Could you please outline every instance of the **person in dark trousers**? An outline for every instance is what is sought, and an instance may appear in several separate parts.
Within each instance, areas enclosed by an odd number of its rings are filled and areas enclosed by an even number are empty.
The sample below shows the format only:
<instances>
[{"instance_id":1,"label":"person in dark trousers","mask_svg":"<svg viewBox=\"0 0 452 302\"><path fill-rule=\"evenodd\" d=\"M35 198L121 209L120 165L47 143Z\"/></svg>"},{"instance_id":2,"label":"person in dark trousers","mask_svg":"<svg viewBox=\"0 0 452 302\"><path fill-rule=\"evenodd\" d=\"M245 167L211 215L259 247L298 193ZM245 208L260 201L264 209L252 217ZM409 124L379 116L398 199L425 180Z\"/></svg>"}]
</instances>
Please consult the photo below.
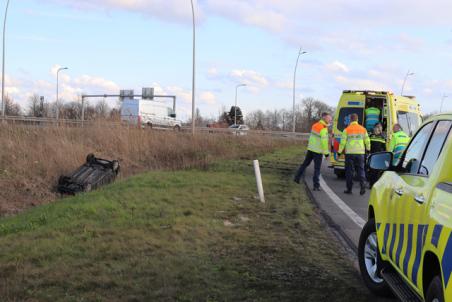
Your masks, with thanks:
<instances>
[{"instance_id":1,"label":"person in dark trousers","mask_svg":"<svg viewBox=\"0 0 452 302\"><path fill-rule=\"evenodd\" d=\"M370 141L367 130L365 128L358 124L358 114L350 114L351 124L343 131L338 152L339 156L345 151L346 188L348 188L343 192L347 194L352 194L353 180L354 171L356 171L359 178L361 187L360 194L364 195L366 191L365 162L365 153L370 151Z\"/></svg>"},{"instance_id":2,"label":"person in dark trousers","mask_svg":"<svg viewBox=\"0 0 452 302\"><path fill-rule=\"evenodd\" d=\"M320 172L323 156L328 157L329 155L329 140L328 127L332 120L331 114L326 113L322 113L321 120L313 125L311 131L306 155L304 161L299 168L294 178L295 183L300 183L300 180L306 168L314 161L314 166L313 187L314 191L320 191Z\"/></svg>"},{"instance_id":3,"label":"person in dark trousers","mask_svg":"<svg viewBox=\"0 0 452 302\"><path fill-rule=\"evenodd\" d=\"M379 152L387 151L386 150L386 140L382 132L383 129L381 123L377 123L374 128L372 134L370 137L371 150L370 153L373 154ZM381 175L381 172L376 170L369 169L368 172L368 176L369 186L371 189L373 185L377 182Z\"/></svg>"},{"instance_id":4,"label":"person in dark trousers","mask_svg":"<svg viewBox=\"0 0 452 302\"><path fill-rule=\"evenodd\" d=\"M374 153L386 151L386 140L384 136L383 135L383 128L381 123L377 123L374 128L372 133L370 137L371 149L370 153L372 154Z\"/></svg>"}]
</instances>

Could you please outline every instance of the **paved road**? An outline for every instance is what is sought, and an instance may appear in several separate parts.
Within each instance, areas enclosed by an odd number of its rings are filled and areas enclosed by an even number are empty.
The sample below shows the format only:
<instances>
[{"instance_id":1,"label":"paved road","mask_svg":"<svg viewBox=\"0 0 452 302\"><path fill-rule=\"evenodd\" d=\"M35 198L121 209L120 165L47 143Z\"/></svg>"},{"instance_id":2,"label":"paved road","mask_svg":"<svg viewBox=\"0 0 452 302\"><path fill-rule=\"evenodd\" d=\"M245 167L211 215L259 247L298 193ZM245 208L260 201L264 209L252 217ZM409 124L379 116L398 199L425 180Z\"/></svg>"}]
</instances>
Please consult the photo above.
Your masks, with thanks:
<instances>
[{"instance_id":1,"label":"paved road","mask_svg":"<svg viewBox=\"0 0 452 302\"><path fill-rule=\"evenodd\" d=\"M353 195L344 194L345 186L345 179L338 179L331 168L328 168L329 160L324 160L322 169L321 192L312 191L312 186L313 164L306 170L305 181L315 201L330 221L332 225L344 238L355 251L357 249L359 237L362 227L367 220L367 204L369 196L369 191L363 196L359 196L359 183L355 183Z\"/></svg>"},{"instance_id":2,"label":"paved road","mask_svg":"<svg viewBox=\"0 0 452 302\"><path fill-rule=\"evenodd\" d=\"M361 230L367 219L367 209L369 194L369 189L364 196L359 196L359 183L354 183L354 195L344 194L345 186L345 179L338 179L332 169L328 168L329 161L325 161L322 169L321 192L316 191L312 192L312 186L313 165L306 170L305 181L314 200L316 202L326 218L328 219L330 224L348 244L350 248L357 252L358 243ZM378 297L378 301L387 302L396 301L390 298L386 299ZM358 269L357 257L354 264Z\"/></svg>"}]
</instances>

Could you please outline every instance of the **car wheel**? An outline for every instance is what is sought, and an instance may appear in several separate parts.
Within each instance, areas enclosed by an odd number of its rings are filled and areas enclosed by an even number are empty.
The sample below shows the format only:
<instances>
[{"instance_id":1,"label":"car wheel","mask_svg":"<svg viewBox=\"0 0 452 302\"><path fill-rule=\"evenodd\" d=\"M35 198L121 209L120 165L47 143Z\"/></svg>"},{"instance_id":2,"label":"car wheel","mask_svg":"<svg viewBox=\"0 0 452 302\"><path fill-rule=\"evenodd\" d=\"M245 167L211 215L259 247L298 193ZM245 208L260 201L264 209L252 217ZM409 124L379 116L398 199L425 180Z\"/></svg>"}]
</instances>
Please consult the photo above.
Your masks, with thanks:
<instances>
[{"instance_id":1,"label":"car wheel","mask_svg":"<svg viewBox=\"0 0 452 302\"><path fill-rule=\"evenodd\" d=\"M428 287L427 293L426 296L426 302L444 302L444 295L441 277L437 276L433 278L433 279Z\"/></svg>"},{"instance_id":2,"label":"car wheel","mask_svg":"<svg viewBox=\"0 0 452 302\"><path fill-rule=\"evenodd\" d=\"M116 160L115 159L112 163L112 169L116 175L119 173L120 167L119 162Z\"/></svg>"},{"instance_id":3,"label":"car wheel","mask_svg":"<svg viewBox=\"0 0 452 302\"><path fill-rule=\"evenodd\" d=\"M149 122L146 124L149 129L152 129L153 128L153 124Z\"/></svg>"},{"instance_id":4,"label":"car wheel","mask_svg":"<svg viewBox=\"0 0 452 302\"><path fill-rule=\"evenodd\" d=\"M86 163L91 164L95 159L95 158L94 154L91 153L87 155L86 159Z\"/></svg>"},{"instance_id":5,"label":"car wheel","mask_svg":"<svg viewBox=\"0 0 452 302\"><path fill-rule=\"evenodd\" d=\"M178 125L177 125L173 127L174 131L179 132L181 129L182 128Z\"/></svg>"},{"instance_id":6,"label":"car wheel","mask_svg":"<svg viewBox=\"0 0 452 302\"><path fill-rule=\"evenodd\" d=\"M358 258L361 275L366 286L375 294L381 296L388 296L392 294L387 284L380 275L381 269L387 264L381 260L378 244L375 223L375 219L370 219L362 229L359 241L358 250Z\"/></svg>"}]
</instances>

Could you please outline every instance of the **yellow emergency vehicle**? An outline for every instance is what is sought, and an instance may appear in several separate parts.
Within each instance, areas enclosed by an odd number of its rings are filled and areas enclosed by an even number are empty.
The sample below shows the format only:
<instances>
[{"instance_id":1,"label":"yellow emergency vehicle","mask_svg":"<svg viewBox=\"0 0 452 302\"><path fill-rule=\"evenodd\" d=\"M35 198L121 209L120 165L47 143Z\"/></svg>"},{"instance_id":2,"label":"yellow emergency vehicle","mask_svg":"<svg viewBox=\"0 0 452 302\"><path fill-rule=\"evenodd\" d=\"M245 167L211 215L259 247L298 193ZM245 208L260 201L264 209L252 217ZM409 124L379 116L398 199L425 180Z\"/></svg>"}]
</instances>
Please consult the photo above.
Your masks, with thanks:
<instances>
[{"instance_id":1,"label":"yellow emergency vehicle","mask_svg":"<svg viewBox=\"0 0 452 302\"><path fill-rule=\"evenodd\" d=\"M364 282L375 294L387 295L390 288L403 301L452 302L452 168L450 164L452 157L452 113L434 116L424 123L410 141L397 166L392 165L393 154L389 152L376 153L370 156L369 165L371 169L385 171L379 181L373 186L368 205L368 220L361 233L358 250L359 265Z\"/></svg>"},{"instance_id":2,"label":"yellow emergency vehicle","mask_svg":"<svg viewBox=\"0 0 452 302\"><path fill-rule=\"evenodd\" d=\"M404 132L411 137L418 128L421 123L421 115L420 106L414 97L404 96L395 96L392 92L382 91L355 91L347 90L343 92L337 107L333 123L333 138L331 142L331 166L338 177L345 176L345 170L344 165L345 159L343 154L340 158L337 153L339 148L342 132L350 124L350 115L354 113L358 114L359 118L359 125L365 125L365 111L369 106L376 107L381 111L380 121L383 125L383 131L386 138L388 149L392 135L393 125L399 123L402 127Z\"/></svg>"}]
</instances>

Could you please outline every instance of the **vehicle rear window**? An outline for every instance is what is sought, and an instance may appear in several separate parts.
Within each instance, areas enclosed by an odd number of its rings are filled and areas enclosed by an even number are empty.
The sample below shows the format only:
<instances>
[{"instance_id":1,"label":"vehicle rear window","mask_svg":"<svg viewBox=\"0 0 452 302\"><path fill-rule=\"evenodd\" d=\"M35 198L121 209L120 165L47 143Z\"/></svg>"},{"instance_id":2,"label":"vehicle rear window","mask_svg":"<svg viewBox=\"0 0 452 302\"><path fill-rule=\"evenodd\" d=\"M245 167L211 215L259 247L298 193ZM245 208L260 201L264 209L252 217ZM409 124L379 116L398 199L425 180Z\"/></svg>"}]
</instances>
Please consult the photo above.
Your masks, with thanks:
<instances>
[{"instance_id":1,"label":"vehicle rear window","mask_svg":"<svg viewBox=\"0 0 452 302\"><path fill-rule=\"evenodd\" d=\"M397 111L397 119L402 128L405 133L412 137L419 127L421 122L420 116L416 113L410 112L401 111Z\"/></svg>"},{"instance_id":2,"label":"vehicle rear window","mask_svg":"<svg viewBox=\"0 0 452 302\"><path fill-rule=\"evenodd\" d=\"M355 113L358 114L359 120L359 124L363 126L363 112L364 112L363 108L351 107L345 107L340 110L337 123L337 127L339 131L343 131L350 123L350 118L351 114Z\"/></svg>"}]
</instances>

